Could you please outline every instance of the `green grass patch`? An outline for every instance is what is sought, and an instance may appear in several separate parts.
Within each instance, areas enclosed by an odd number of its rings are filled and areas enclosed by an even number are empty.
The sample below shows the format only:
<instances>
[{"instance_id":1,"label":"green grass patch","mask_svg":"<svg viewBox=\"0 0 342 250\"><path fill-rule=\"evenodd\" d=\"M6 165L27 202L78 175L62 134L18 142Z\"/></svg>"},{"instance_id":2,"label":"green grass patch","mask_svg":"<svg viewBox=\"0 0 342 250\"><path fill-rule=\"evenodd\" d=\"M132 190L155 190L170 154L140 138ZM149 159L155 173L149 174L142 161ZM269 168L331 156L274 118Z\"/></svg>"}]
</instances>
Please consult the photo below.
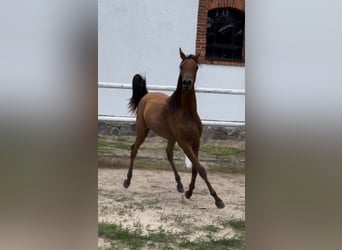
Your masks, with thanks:
<instances>
[{"instance_id":1,"label":"green grass patch","mask_svg":"<svg viewBox=\"0 0 342 250\"><path fill-rule=\"evenodd\" d=\"M184 234L175 234L170 232L166 232L161 226L157 231L151 231L146 235L142 235L142 225L139 223L135 223L135 230L130 230L122 226L122 225L102 223L98 223L98 236L111 241L112 247L119 246L123 248L136 249L140 249L147 246L148 247L162 249L192 249L196 250L219 249L235 249L237 250L245 248L245 239L244 235L245 229L245 222L241 220L232 220L228 221L224 221L224 225L233 227L237 232L236 236L231 238L227 238L213 239L212 237L206 238L202 238L197 240L191 241L184 237ZM217 232L221 229L213 225L209 225L204 227L205 230L211 233Z\"/></svg>"},{"instance_id":2,"label":"green grass patch","mask_svg":"<svg viewBox=\"0 0 342 250\"><path fill-rule=\"evenodd\" d=\"M217 157L226 157L234 155L239 156L244 156L246 151L238 148L221 146L216 146L207 144L200 147L200 152L209 155Z\"/></svg>"},{"instance_id":3,"label":"green grass patch","mask_svg":"<svg viewBox=\"0 0 342 250\"><path fill-rule=\"evenodd\" d=\"M238 231L244 232L245 230L245 221L241 220L230 220L229 223L230 226L234 229Z\"/></svg>"},{"instance_id":4,"label":"green grass patch","mask_svg":"<svg viewBox=\"0 0 342 250\"><path fill-rule=\"evenodd\" d=\"M193 241L184 240L184 241L179 243L179 247L182 248L197 250L206 250L210 249L221 250L234 249L238 250L240 249L244 249L244 242L239 238L234 238L236 237L232 238L228 238L228 239L224 238L215 240L205 241L204 240L191 242Z\"/></svg>"},{"instance_id":5,"label":"green grass patch","mask_svg":"<svg viewBox=\"0 0 342 250\"><path fill-rule=\"evenodd\" d=\"M129 163L127 160L110 157L102 156L98 156L98 167L101 168L127 168L128 170Z\"/></svg>"},{"instance_id":6,"label":"green grass patch","mask_svg":"<svg viewBox=\"0 0 342 250\"><path fill-rule=\"evenodd\" d=\"M244 164L245 150L239 148L226 146L216 143L204 142L200 148L200 160L204 165L208 160L208 169L214 171L226 173L232 173L245 174L245 168ZM129 157L131 149L131 146L134 142L134 137L116 137L112 138L106 137L98 137L98 164L99 168L128 168L129 164ZM144 152L143 157L138 154L133 165L135 169L151 169L172 171L167 159L165 150L166 146L166 141L158 141L154 139L150 145L148 142L149 137L139 150ZM183 172L192 172L185 167L183 159L184 156L180 149L176 144L175 151L175 163L178 171Z\"/></svg>"},{"instance_id":7,"label":"green grass patch","mask_svg":"<svg viewBox=\"0 0 342 250\"><path fill-rule=\"evenodd\" d=\"M111 240L120 241L121 244L127 245L131 247L131 249L138 249L145 245L144 239L143 241L136 232L131 232L127 229L124 228L120 225L113 224L99 223L98 228L98 233L99 237L102 237Z\"/></svg>"},{"instance_id":8,"label":"green grass patch","mask_svg":"<svg viewBox=\"0 0 342 250\"><path fill-rule=\"evenodd\" d=\"M142 169L157 170L161 170L172 171L170 164L166 160L158 161L154 161L137 157L134 163L134 169ZM121 158L117 158L102 156L98 156L98 168L121 168L128 169L129 164L129 160L125 160ZM224 173L245 174L245 166L235 166L231 167L223 166L217 166L213 167L208 167L208 171L219 172ZM176 167L179 172L191 172L191 170L180 166L176 162Z\"/></svg>"},{"instance_id":9,"label":"green grass patch","mask_svg":"<svg viewBox=\"0 0 342 250\"><path fill-rule=\"evenodd\" d=\"M220 228L214 225L206 225L204 228L204 230L209 232L214 233L218 232L220 229Z\"/></svg>"},{"instance_id":10,"label":"green grass patch","mask_svg":"<svg viewBox=\"0 0 342 250\"><path fill-rule=\"evenodd\" d=\"M114 151L112 150L119 149L126 150L130 150L131 148L132 142L128 141L123 138L118 138L115 140L107 140L103 138L98 138L98 153L110 153Z\"/></svg>"},{"instance_id":11,"label":"green grass patch","mask_svg":"<svg viewBox=\"0 0 342 250\"><path fill-rule=\"evenodd\" d=\"M245 230L245 221L243 220L235 220L237 219L229 220L223 220L219 219L217 222L217 223L225 228L231 227L232 228L238 232L244 232Z\"/></svg>"},{"instance_id":12,"label":"green grass patch","mask_svg":"<svg viewBox=\"0 0 342 250\"><path fill-rule=\"evenodd\" d=\"M175 241L175 235L166 233L164 229L160 228L159 232L151 232L147 235L141 235L141 229L139 226L137 230L131 230L122 227L122 225L102 223L98 223L98 236L107 239L111 240L116 242L114 244L118 242L123 245L127 246L131 249L139 249L146 245L154 246L156 245L161 245L164 247L161 249L167 249Z\"/></svg>"},{"instance_id":13,"label":"green grass patch","mask_svg":"<svg viewBox=\"0 0 342 250\"><path fill-rule=\"evenodd\" d=\"M164 160L158 160L144 159L138 156L135 160L134 163L134 169L140 169L159 170L163 170L172 171L171 165L169 163L166 159ZM101 168L121 168L128 169L129 165L129 156L128 159L127 159L103 156L98 156L98 167ZM191 169L189 170L184 167L182 167L176 166L178 171L181 172L191 172Z\"/></svg>"},{"instance_id":14,"label":"green grass patch","mask_svg":"<svg viewBox=\"0 0 342 250\"><path fill-rule=\"evenodd\" d=\"M245 174L245 166L235 166L231 167L223 166L216 166L214 167L210 167L209 170L215 172L227 173L236 174Z\"/></svg>"}]
</instances>

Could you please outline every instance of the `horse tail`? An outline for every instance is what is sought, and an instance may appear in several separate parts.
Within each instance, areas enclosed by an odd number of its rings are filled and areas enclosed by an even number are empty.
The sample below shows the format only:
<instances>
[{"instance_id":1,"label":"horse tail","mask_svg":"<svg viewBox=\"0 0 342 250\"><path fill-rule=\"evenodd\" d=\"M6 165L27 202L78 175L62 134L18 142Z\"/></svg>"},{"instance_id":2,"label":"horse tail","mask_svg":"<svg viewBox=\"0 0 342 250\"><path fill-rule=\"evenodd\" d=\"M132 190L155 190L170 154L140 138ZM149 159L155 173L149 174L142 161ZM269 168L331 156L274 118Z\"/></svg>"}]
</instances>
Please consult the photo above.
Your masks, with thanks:
<instances>
[{"instance_id":1,"label":"horse tail","mask_svg":"<svg viewBox=\"0 0 342 250\"><path fill-rule=\"evenodd\" d=\"M129 110L133 113L137 108L140 101L143 97L145 95L148 93L146 86L146 79L140 75L139 74L135 74L132 81L132 96L129 101L128 106Z\"/></svg>"}]
</instances>

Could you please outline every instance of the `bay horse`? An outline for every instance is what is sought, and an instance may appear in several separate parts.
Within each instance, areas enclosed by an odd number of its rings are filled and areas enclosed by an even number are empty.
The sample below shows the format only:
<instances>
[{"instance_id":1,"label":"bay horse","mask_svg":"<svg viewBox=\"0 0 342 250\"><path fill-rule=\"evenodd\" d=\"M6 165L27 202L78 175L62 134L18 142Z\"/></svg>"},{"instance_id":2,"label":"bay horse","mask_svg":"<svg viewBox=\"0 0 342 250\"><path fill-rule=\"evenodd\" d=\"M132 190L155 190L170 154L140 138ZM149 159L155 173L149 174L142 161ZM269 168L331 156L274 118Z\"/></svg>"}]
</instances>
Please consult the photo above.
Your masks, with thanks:
<instances>
[{"instance_id":1,"label":"bay horse","mask_svg":"<svg viewBox=\"0 0 342 250\"><path fill-rule=\"evenodd\" d=\"M181 59L180 70L177 87L171 96L159 92L149 93L146 87L146 81L141 75L137 74L133 77L132 84L133 93L128 105L131 112L136 112L136 138L135 143L131 146L130 162L127 178L123 184L125 188L129 187L132 177L133 163L139 148L144 141L150 129L163 138L167 139L167 146L166 151L168 160L174 173L178 192L183 193L184 189L179 175L175 167L173 160L173 152L176 141L192 163L192 176L188 191L185 192L185 197L189 199L192 195L195 185L197 173L202 177L215 201L217 208L225 208L223 201L218 196L209 181L207 175L205 168L201 165L198 159L198 155L200 146L200 138L202 130L202 126L200 118L197 112L196 96L194 87L198 68L198 59L200 54L185 56L180 47L179 51Z\"/></svg>"}]
</instances>

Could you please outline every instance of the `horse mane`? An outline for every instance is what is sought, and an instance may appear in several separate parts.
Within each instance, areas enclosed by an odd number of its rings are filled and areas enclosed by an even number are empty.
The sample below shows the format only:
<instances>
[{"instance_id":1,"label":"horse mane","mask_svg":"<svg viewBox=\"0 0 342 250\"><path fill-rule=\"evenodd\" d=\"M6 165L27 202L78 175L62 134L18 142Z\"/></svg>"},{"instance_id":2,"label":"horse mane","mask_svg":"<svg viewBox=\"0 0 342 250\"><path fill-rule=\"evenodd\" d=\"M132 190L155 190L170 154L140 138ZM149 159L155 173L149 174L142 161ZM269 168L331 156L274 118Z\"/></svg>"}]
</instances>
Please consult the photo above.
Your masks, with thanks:
<instances>
[{"instance_id":1,"label":"horse mane","mask_svg":"<svg viewBox=\"0 0 342 250\"><path fill-rule=\"evenodd\" d=\"M176 90L173 93L170 97L169 102L169 107L170 111L175 111L180 107L181 103L181 93L182 89L181 82L181 75L179 74L177 86Z\"/></svg>"},{"instance_id":2,"label":"horse mane","mask_svg":"<svg viewBox=\"0 0 342 250\"><path fill-rule=\"evenodd\" d=\"M186 59L191 59L195 60L198 65L199 63L199 62L196 56L192 54L188 55Z\"/></svg>"},{"instance_id":3,"label":"horse mane","mask_svg":"<svg viewBox=\"0 0 342 250\"><path fill-rule=\"evenodd\" d=\"M181 79L181 75L179 72L179 75L176 89L170 97L169 100L168 106L170 111L175 111L180 108L181 104L181 98L182 86ZM198 60L196 56L192 54L189 54L182 62L187 59L191 59L195 60L197 64L199 64Z\"/></svg>"}]
</instances>

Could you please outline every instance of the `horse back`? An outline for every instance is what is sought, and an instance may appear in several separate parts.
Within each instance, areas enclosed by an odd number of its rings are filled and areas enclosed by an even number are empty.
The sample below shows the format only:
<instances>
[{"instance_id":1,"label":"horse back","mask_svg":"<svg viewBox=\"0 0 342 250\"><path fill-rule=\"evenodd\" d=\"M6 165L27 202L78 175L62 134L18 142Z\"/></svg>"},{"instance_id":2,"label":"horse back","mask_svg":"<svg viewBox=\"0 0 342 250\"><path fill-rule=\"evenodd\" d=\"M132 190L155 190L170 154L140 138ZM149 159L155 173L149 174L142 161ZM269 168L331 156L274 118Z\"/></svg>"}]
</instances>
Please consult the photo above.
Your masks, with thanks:
<instances>
[{"instance_id":1,"label":"horse back","mask_svg":"<svg viewBox=\"0 0 342 250\"><path fill-rule=\"evenodd\" d=\"M141 101L142 107L144 114L148 115L152 115L154 114L163 112L164 111L162 110L166 108L168 96L166 94L158 92L152 92L154 93L149 93L144 96Z\"/></svg>"}]
</instances>

